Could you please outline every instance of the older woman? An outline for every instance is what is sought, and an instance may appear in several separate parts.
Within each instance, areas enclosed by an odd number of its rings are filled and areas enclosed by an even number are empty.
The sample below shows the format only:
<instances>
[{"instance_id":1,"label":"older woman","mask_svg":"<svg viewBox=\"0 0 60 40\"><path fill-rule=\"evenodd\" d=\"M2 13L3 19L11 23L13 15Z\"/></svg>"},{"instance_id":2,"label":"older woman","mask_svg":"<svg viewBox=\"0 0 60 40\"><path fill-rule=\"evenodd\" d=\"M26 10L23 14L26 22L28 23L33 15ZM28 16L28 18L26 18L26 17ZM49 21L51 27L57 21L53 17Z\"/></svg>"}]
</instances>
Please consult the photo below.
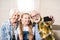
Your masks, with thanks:
<instances>
[{"instance_id":1,"label":"older woman","mask_svg":"<svg viewBox=\"0 0 60 40\"><path fill-rule=\"evenodd\" d=\"M10 11L9 20L3 23L1 27L1 40L18 40L17 38L17 34L18 30L17 32L18 23L19 15L19 11L16 9L11 9Z\"/></svg>"}]
</instances>

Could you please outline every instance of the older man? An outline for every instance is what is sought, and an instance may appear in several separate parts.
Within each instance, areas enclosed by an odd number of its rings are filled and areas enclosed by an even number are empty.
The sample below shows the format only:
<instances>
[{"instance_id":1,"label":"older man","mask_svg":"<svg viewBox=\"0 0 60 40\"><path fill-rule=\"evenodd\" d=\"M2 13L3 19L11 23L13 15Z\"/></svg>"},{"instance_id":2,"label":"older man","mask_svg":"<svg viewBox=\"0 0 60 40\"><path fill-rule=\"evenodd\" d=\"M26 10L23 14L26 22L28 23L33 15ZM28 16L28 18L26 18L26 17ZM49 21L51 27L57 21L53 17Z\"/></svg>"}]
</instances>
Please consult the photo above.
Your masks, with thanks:
<instances>
[{"instance_id":1,"label":"older man","mask_svg":"<svg viewBox=\"0 0 60 40\"><path fill-rule=\"evenodd\" d=\"M1 27L1 40L18 40L17 35L18 37L17 33L18 33L17 29L18 25L19 13L20 12L16 9L11 9L10 11L9 20L3 23Z\"/></svg>"},{"instance_id":2,"label":"older man","mask_svg":"<svg viewBox=\"0 0 60 40\"><path fill-rule=\"evenodd\" d=\"M52 20L50 20L47 21L49 22L45 22L44 19L46 17L43 17L43 20L40 14L39 12L38 14L38 12L34 10L35 11L33 11L30 13L32 18L33 23L35 27L34 26L35 31L34 29L35 40L55 40L54 35L53 37L53 32L50 27L50 24L51 26L53 21L53 19L52 16L49 17L49 15L48 18L49 20L49 18L51 19L52 19ZM47 25L47 23L48 23L48 24Z\"/></svg>"},{"instance_id":3,"label":"older man","mask_svg":"<svg viewBox=\"0 0 60 40\"><path fill-rule=\"evenodd\" d=\"M39 33L38 29L37 25L38 27L38 22L39 22L41 18L40 19L40 14L36 11L35 10L30 13L32 18L33 25L34 27L33 26L34 32L34 40L42 40L42 39Z\"/></svg>"}]
</instances>

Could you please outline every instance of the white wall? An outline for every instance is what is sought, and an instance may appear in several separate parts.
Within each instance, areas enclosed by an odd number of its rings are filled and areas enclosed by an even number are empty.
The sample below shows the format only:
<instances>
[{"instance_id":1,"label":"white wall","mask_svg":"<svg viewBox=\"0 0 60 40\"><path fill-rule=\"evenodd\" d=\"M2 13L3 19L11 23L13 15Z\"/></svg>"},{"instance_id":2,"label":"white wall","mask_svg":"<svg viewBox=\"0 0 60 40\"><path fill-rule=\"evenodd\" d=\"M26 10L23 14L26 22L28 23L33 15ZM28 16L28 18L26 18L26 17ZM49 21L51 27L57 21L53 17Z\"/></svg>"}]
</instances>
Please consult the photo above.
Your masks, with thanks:
<instances>
[{"instance_id":1,"label":"white wall","mask_svg":"<svg viewBox=\"0 0 60 40\"><path fill-rule=\"evenodd\" d=\"M40 11L43 16L49 15L53 15L55 19L55 23L54 24L60 25L60 0L42 0L40 1L40 5L41 9L40 7L41 10Z\"/></svg>"},{"instance_id":2,"label":"white wall","mask_svg":"<svg viewBox=\"0 0 60 40\"><path fill-rule=\"evenodd\" d=\"M9 15L9 10L12 8L17 8L17 4L16 0L0 0L0 27L2 23L2 22L6 21L8 19Z\"/></svg>"},{"instance_id":3,"label":"white wall","mask_svg":"<svg viewBox=\"0 0 60 40\"><path fill-rule=\"evenodd\" d=\"M34 10L36 10L40 12L41 8L41 0L34 0Z\"/></svg>"},{"instance_id":4,"label":"white wall","mask_svg":"<svg viewBox=\"0 0 60 40\"><path fill-rule=\"evenodd\" d=\"M42 16L47 16L52 15L55 19L55 20L54 24L59 25L60 25L60 0L34 0L34 8L38 11L39 11Z\"/></svg>"}]
</instances>

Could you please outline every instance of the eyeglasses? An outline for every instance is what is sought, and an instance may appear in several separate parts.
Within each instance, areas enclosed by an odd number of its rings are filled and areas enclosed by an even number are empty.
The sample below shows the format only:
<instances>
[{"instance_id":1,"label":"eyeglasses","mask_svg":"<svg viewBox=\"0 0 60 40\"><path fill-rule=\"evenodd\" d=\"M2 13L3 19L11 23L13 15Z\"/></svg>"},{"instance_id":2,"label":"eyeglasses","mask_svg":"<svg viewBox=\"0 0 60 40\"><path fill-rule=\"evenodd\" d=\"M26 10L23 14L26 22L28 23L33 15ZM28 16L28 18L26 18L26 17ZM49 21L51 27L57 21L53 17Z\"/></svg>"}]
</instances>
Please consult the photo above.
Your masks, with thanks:
<instances>
[{"instance_id":1,"label":"eyeglasses","mask_svg":"<svg viewBox=\"0 0 60 40\"><path fill-rule=\"evenodd\" d=\"M35 14L37 15L32 16L32 18L36 17L40 17L40 14Z\"/></svg>"}]
</instances>

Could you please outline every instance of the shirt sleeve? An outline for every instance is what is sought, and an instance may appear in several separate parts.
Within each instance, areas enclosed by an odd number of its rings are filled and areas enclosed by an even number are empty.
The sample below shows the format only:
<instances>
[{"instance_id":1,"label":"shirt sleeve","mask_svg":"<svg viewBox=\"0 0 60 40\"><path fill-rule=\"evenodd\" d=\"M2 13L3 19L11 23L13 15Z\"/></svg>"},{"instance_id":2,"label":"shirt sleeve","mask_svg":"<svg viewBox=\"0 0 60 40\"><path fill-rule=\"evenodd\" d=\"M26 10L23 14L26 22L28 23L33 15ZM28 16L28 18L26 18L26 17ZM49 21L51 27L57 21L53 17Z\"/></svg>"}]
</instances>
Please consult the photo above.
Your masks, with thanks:
<instances>
[{"instance_id":1,"label":"shirt sleeve","mask_svg":"<svg viewBox=\"0 0 60 40\"><path fill-rule=\"evenodd\" d=\"M3 40L7 39L7 35L6 28L6 24L4 22L1 27L1 39Z\"/></svg>"}]
</instances>

